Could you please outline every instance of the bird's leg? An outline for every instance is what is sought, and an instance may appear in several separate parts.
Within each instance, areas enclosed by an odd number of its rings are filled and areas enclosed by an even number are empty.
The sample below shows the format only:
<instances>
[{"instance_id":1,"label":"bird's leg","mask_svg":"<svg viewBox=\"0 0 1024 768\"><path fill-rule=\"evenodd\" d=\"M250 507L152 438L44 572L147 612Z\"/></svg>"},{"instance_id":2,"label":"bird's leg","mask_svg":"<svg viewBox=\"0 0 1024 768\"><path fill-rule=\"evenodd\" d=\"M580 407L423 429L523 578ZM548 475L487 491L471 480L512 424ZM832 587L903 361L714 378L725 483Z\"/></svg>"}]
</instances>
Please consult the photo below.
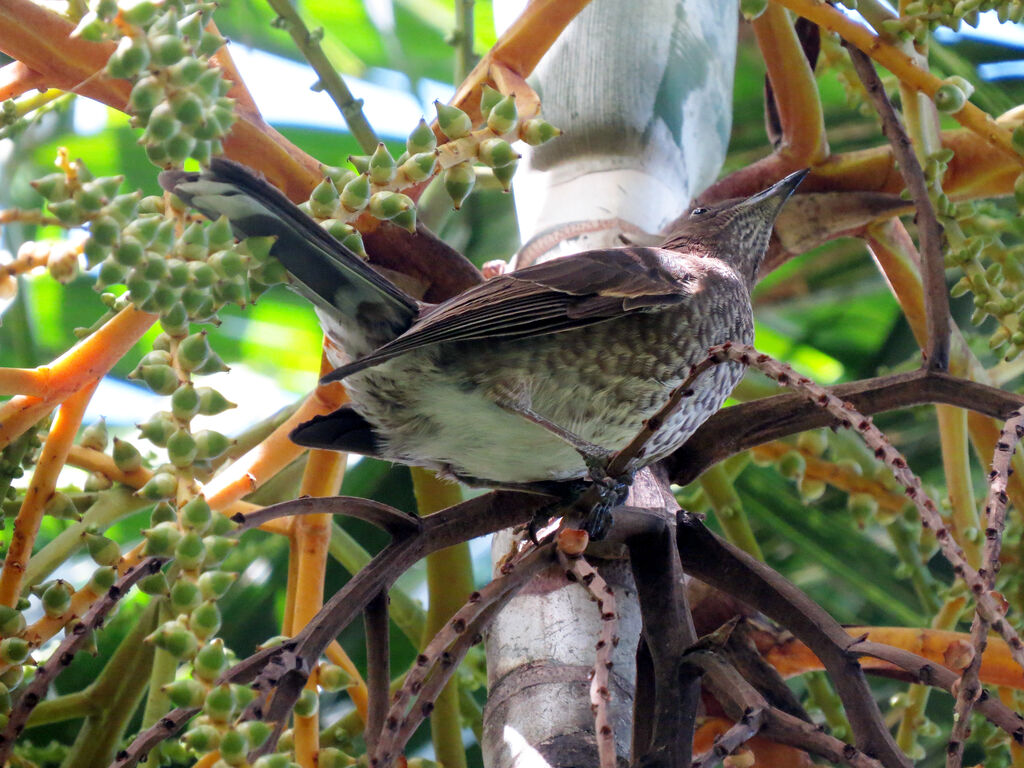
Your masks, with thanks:
<instances>
[{"instance_id":1,"label":"bird's leg","mask_svg":"<svg viewBox=\"0 0 1024 768\"><path fill-rule=\"evenodd\" d=\"M610 477L606 471L608 463L614 452L590 442L540 415L523 401L527 398L507 390L495 403L502 409L520 416L544 428L570 445L579 453L587 468L589 477L599 491L599 500L586 514L583 527L591 538L602 539L611 525L611 510L624 501L633 479L633 472L621 477ZM536 542L537 516L530 524L531 538ZM574 504L581 494L577 492L572 500ZM547 509L538 511L538 515L545 513Z\"/></svg>"}]
</instances>

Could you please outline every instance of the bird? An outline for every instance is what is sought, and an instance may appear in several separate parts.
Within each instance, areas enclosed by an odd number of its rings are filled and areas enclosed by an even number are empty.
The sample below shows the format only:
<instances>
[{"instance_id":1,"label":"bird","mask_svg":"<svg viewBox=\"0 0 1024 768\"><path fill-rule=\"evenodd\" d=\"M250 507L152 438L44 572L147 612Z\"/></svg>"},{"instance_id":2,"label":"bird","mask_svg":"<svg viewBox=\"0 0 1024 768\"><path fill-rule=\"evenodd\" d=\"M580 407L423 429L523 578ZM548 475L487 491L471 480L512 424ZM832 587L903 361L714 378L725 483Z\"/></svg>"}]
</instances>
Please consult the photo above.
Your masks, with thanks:
<instances>
[{"instance_id":1,"label":"bird","mask_svg":"<svg viewBox=\"0 0 1024 768\"><path fill-rule=\"evenodd\" d=\"M754 329L750 294L779 213L809 170L796 171L751 197L692 208L658 246L627 245L578 253L493 277L440 304L415 300L318 225L274 187L241 164L218 157L199 172L164 171L159 178L163 187L212 220L226 216L237 237L274 236L271 252L290 274L293 287L313 302L326 336L331 371L323 381L345 381L350 403L295 427L290 436L299 445L350 452L429 469L472 486L520 488L539 487L590 478L602 460L627 444L714 344L753 342ZM676 449L725 402L743 374L740 364L723 363L700 377L684 406L676 409L647 445L639 466L655 463Z\"/></svg>"}]
</instances>

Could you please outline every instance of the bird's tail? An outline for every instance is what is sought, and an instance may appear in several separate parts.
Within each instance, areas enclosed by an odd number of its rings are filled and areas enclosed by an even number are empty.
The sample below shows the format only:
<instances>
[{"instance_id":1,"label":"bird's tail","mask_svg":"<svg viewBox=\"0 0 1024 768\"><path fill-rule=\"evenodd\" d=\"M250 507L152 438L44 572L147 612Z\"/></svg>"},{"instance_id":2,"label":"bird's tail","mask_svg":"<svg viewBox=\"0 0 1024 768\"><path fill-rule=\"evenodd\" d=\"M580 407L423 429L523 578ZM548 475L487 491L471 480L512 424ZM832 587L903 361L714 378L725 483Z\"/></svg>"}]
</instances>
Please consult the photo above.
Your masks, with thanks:
<instances>
[{"instance_id":1,"label":"bird's tail","mask_svg":"<svg viewBox=\"0 0 1024 768\"><path fill-rule=\"evenodd\" d=\"M218 157L212 161L209 168L199 172L167 171L160 174L161 185L209 218L227 217L237 237L272 236L276 239L271 252L292 276L294 288L314 302L326 316L337 322L344 337L361 336L374 346L397 336L409 327L418 310L417 303L301 211L278 190L241 165Z\"/></svg>"}]
</instances>

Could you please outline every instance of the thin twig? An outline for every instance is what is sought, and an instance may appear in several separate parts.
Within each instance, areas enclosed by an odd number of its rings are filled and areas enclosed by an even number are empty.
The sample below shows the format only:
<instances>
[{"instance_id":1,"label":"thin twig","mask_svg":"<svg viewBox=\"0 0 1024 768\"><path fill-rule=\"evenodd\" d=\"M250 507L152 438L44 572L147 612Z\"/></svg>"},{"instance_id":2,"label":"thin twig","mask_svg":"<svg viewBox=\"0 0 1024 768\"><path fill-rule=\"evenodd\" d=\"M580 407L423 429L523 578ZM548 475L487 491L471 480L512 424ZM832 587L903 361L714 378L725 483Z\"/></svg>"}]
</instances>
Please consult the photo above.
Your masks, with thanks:
<instances>
[{"instance_id":1,"label":"thin twig","mask_svg":"<svg viewBox=\"0 0 1024 768\"><path fill-rule=\"evenodd\" d=\"M846 44L851 60L858 75L881 118L883 131L891 143L894 155L916 208L922 266L922 276L928 337L927 362L928 369L946 371L949 366L950 320L949 299L945 278L945 268L943 258L943 232L930 196L922 167L911 142L885 91L884 87L869 57L851 44Z\"/></svg>"},{"instance_id":2,"label":"thin twig","mask_svg":"<svg viewBox=\"0 0 1024 768\"><path fill-rule=\"evenodd\" d=\"M1006 518L1007 495L1006 491L1011 463L1017 445L1024 436L1024 415L1016 412L1005 424L996 447L989 476L989 489L985 507L986 520L983 559L979 572L989 591L993 589L1000 564L999 559ZM990 626L979 606L972 621L971 634L971 656L961 675L956 693L953 724L946 753L946 768L958 768L962 765L965 742L968 735L971 711L982 691L979 680L979 672Z\"/></svg>"},{"instance_id":3,"label":"thin twig","mask_svg":"<svg viewBox=\"0 0 1024 768\"><path fill-rule=\"evenodd\" d=\"M595 646L596 655L591 677L589 693L594 722L600 768L615 768L617 761L614 731L609 716L610 688L609 684L613 650L618 643L618 638L615 634L617 623L615 597L613 591L595 569L580 556L568 556L562 549L558 549L559 562L565 570L566 577L583 585L590 593L597 605L602 621L599 639Z\"/></svg>"},{"instance_id":4,"label":"thin twig","mask_svg":"<svg viewBox=\"0 0 1024 768\"><path fill-rule=\"evenodd\" d=\"M368 122L362 110L363 101L354 97L341 76L328 59L321 47L319 41L323 33L322 28L311 33L293 5L286 0L266 0L281 20L300 51L319 77L319 86L326 91L341 113L352 134L356 138L364 152L372 153L379 143L379 139Z\"/></svg>"}]
</instances>

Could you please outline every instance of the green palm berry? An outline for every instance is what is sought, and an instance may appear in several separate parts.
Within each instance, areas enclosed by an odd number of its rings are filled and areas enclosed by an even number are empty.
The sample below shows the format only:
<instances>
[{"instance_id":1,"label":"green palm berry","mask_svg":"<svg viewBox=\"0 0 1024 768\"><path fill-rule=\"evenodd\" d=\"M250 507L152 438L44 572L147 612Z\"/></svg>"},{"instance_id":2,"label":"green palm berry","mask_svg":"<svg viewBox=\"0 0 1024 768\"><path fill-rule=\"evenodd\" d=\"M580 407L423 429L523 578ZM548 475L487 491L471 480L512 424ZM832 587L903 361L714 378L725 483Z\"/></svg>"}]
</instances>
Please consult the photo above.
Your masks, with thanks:
<instances>
[{"instance_id":1,"label":"green palm berry","mask_svg":"<svg viewBox=\"0 0 1024 768\"><path fill-rule=\"evenodd\" d=\"M166 168L172 165L170 161L169 156L163 144L158 144L150 143L145 145L145 153L150 162L157 166Z\"/></svg>"},{"instance_id":2,"label":"green palm berry","mask_svg":"<svg viewBox=\"0 0 1024 768\"><path fill-rule=\"evenodd\" d=\"M177 486L177 481L174 475L166 472L157 472L137 493L140 497L148 500L155 501L171 498L174 496ZM156 444L161 444L153 441Z\"/></svg>"},{"instance_id":3,"label":"green palm berry","mask_svg":"<svg viewBox=\"0 0 1024 768\"><path fill-rule=\"evenodd\" d=\"M101 417L97 422L84 429L81 436L80 445L85 448L101 451L105 450L108 440L108 431L106 426L105 419Z\"/></svg>"},{"instance_id":4,"label":"green palm berry","mask_svg":"<svg viewBox=\"0 0 1024 768\"><path fill-rule=\"evenodd\" d=\"M73 200L65 200L61 201L48 203L47 209L64 224L71 225L78 225L82 219L82 212L78 206L77 202Z\"/></svg>"},{"instance_id":5,"label":"green palm berry","mask_svg":"<svg viewBox=\"0 0 1024 768\"><path fill-rule=\"evenodd\" d=\"M189 467L196 458L196 444L192 435L186 430L182 429L178 429L168 438L167 445L168 457L173 465L179 468Z\"/></svg>"},{"instance_id":6,"label":"green palm berry","mask_svg":"<svg viewBox=\"0 0 1024 768\"><path fill-rule=\"evenodd\" d=\"M67 582L57 579L46 588L41 596L41 603L46 616L52 619L60 616L69 610L71 603L71 597L74 590Z\"/></svg>"},{"instance_id":7,"label":"green palm berry","mask_svg":"<svg viewBox=\"0 0 1024 768\"><path fill-rule=\"evenodd\" d=\"M368 171L371 181L376 184L385 184L389 182L394 178L396 171L396 164L394 159L383 142L380 142L370 158Z\"/></svg>"},{"instance_id":8,"label":"green palm berry","mask_svg":"<svg viewBox=\"0 0 1024 768\"><path fill-rule=\"evenodd\" d=\"M116 261L120 264L127 267L132 267L140 263L144 254L144 248L142 243L138 239L124 234L121 238L114 251L113 256Z\"/></svg>"},{"instance_id":9,"label":"green palm berry","mask_svg":"<svg viewBox=\"0 0 1024 768\"><path fill-rule=\"evenodd\" d=\"M500 184L505 192L509 191L514 174L518 166L518 160L515 160L510 164L492 169L493 175Z\"/></svg>"},{"instance_id":10,"label":"green palm berry","mask_svg":"<svg viewBox=\"0 0 1024 768\"><path fill-rule=\"evenodd\" d=\"M362 259L367 260L368 258L360 232L354 232L345 236L341 241L342 245L352 251Z\"/></svg>"},{"instance_id":11,"label":"green palm berry","mask_svg":"<svg viewBox=\"0 0 1024 768\"><path fill-rule=\"evenodd\" d=\"M317 672L317 681L319 685L323 690L331 692L337 692L351 685L352 679L350 675L341 667L337 665L324 663L319 666Z\"/></svg>"},{"instance_id":12,"label":"green palm berry","mask_svg":"<svg viewBox=\"0 0 1024 768\"><path fill-rule=\"evenodd\" d=\"M308 689L304 689L294 707L294 712L297 717L311 717L317 713L319 706L319 699L315 691Z\"/></svg>"},{"instance_id":13,"label":"green palm berry","mask_svg":"<svg viewBox=\"0 0 1024 768\"><path fill-rule=\"evenodd\" d=\"M141 468L142 464L142 456L136 447L130 442L114 437L112 456L117 467L123 472L133 472Z\"/></svg>"},{"instance_id":14,"label":"green palm berry","mask_svg":"<svg viewBox=\"0 0 1024 768\"><path fill-rule=\"evenodd\" d=\"M232 572L215 570L209 570L202 573L198 579L198 584L205 600L217 600L224 596L228 590L237 578L237 574Z\"/></svg>"},{"instance_id":15,"label":"green palm berry","mask_svg":"<svg viewBox=\"0 0 1024 768\"><path fill-rule=\"evenodd\" d=\"M153 108L146 126L145 138L150 141L165 141L180 131L180 124L174 115L173 107L167 102L161 102Z\"/></svg>"},{"instance_id":16,"label":"green palm berry","mask_svg":"<svg viewBox=\"0 0 1024 768\"><path fill-rule=\"evenodd\" d=\"M475 171L468 162L463 162L446 169L444 176L445 188L454 205L457 211L471 191L475 183Z\"/></svg>"},{"instance_id":17,"label":"green palm berry","mask_svg":"<svg viewBox=\"0 0 1024 768\"><path fill-rule=\"evenodd\" d=\"M187 571L196 570L202 563L205 556L205 547L199 534L194 531L188 531L180 540L176 546L174 552L175 560L180 567Z\"/></svg>"},{"instance_id":18,"label":"green palm berry","mask_svg":"<svg viewBox=\"0 0 1024 768\"><path fill-rule=\"evenodd\" d=\"M216 415L236 406L237 405L227 400L221 393L214 389L207 387L200 387L196 389L199 398L199 413L203 415Z\"/></svg>"},{"instance_id":19,"label":"green palm berry","mask_svg":"<svg viewBox=\"0 0 1024 768\"><path fill-rule=\"evenodd\" d=\"M171 306L161 312L160 320L163 331L175 338L180 338L188 334L189 328L189 315L184 305L181 301L175 301Z\"/></svg>"},{"instance_id":20,"label":"green palm berry","mask_svg":"<svg viewBox=\"0 0 1024 768\"><path fill-rule=\"evenodd\" d=\"M213 726L208 724L200 724L192 726L185 734L183 740L188 749L198 754L206 754L218 748L220 741L220 730Z\"/></svg>"},{"instance_id":21,"label":"green palm berry","mask_svg":"<svg viewBox=\"0 0 1024 768\"><path fill-rule=\"evenodd\" d=\"M212 352L205 332L199 332L188 336L180 342L177 352L177 359L182 368L187 371L193 371L199 368L209 359Z\"/></svg>"},{"instance_id":22,"label":"green palm berry","mask_svg":"<svg viewBox=\"0 0 1024 768\"><path fill-rule=\"evenodd\" d=\"M118 575L116 569L112 566L108 566L104 565L99 567L94 571L87 584L87 588L97 594L103 594L107 592L116 580Z\"/></svg>"},{"instance_id":23,"label":"green palm berry","mask_svg":"<svg viewBox=\"0 0 1024 768\"><path fill-rule=\"evenodd\" d=\"M202 14L198 11L188 15L177 23L177 33L183 38L193 42L198 40L203 28L203 23Z\"/></svg>"},{"instance_id":24,"label":"green palm berry","mask_svg":"<svg viewBox=\"0 0 1024 768\"><path fill-rule=\"evenodd\" d=\"M203 708L204 713L215 723L224 723L230 721L236 706L236 700L234 690L229 684L222 684L211 689L207 695Z\"/></svg>"},{"instance_id":25,"label":"green palm berry","mask_svg":"<svg viewBox=\"0 0 1024 768\"><path fill-rule=\"evenodd\" d=\"M195 439L197 450L197 459L215 460L224 454L232 445L232 441L221 433L211 430L201 430L195 434Z\"/></svg>"},{"instance_id":26,"label":"green palm berry","mask_svg":"<svg viewBox=\"0 0 1024 768\"><path fill-rule=\"evenodd\" d=\"M225 372L231 370L215 352L212 352L206 362L194 371L196 374L209 374Z\"/></svg>"},{"instance_id":27,"label":"green palm berry","mask_svg":"<svg viewBox=\"0 0 1024 768\"><path fill-rule=\"evenodd\" d=\"M0 606L0 634L4 637L8 637L20 635L24 630L26 626L26 622L22 612L13 608L6 606Z\"/></svg>"},{"instance_id":28,"label":"green palm berry","mask_svg":"<svg viewBox=\"0 0 1024 768\"><path fill-rule=\"evenodd\" d=\"M136 26L147 26L153 20L156 15L158 8L156 4L150 0L135 0L135 2L125 2L121 0L118 5L122 19L129 24Z\"/></svg>"},{"instance_id":29,"label":"green palm berry","mask_svg":"<svg viewBox=\"0 0 1024 768\"><path fill-rule=\"evenodd\" d=\"M239 730L229 730L223 734L219 748L221 759L229 766L240 766L245 760L245 756L248 751L249 746L245 737Z\"/></svg>"},{"instance_id":30,"label":"green palm berry","mask_svg":"<svg viewBox=\"0 0 1024 768\"><path fill-rule=\"evenodd\" d=\"M176 418L183 421L187 421L194 417L199 411L199 395L191 382L186 382L176 389L171 398L171 411Z\"/></svg>"},{"instance_id":31,"label":"green palm berry","mask_svg":"<svg viewBox=\"0 0 1024 768\"><path fill-rule=\"evenodd\" d=\"M433 153L437 143L435 134L422 117L416 127L409 136L406 143L407 150L411 156L422 153Z\"/></svg>"},{"instance_id":32,"label":"green palm berry","mask_svg":"<svg viewBox=\"0 0 1024 768\"><path fill-rule=\"evenodd\" d=\"M199 39L196 49L196 54L200 56L210 56L217 52L226 42L225 38L220 35L208 30L204 30Z\"/></svg>"},{"instance_id":33,"label":"green palm berry","mask_svg":"<svg viewBox=\"0 0 1024 768\"><path fill-rule=\"evenodd\" d=\"M204 532L209 527L212 517L212 512L210 507L202 496L197 496L185 504L181 509L181 521L182 525L186 530Z\"/></svg>"},{"instance_id":34,"label":"green palm berry","mask_svg":"<svg viewBox=\"0 0 1024 768\"><path fill-rule=\"evenodd\" d=\"M118 240L121 233L121 227L113 217L101 215L93 219L90 223L89 228L91 238L103 246L113 246Z\"/></svg>"},{"instance_id":35,"label":"green palm berry","mask_svg":"<svg viewBox=\"0 0 1024 768\"><path fill-rule=\"evenodd\" d=\"M52 173L29 183L45 200L51 202L58 202L67 200L69 193L67 182L67 176L63 173Z\"/></svg>"},{"instance_id":36,"label":"green palm berry","mask_svg":"<svg viewBox=\"0 0 1024 768\"><path fill-rule=\"evenodd\" d=\"M138 585L139 589L145 594L152 596L168 596L170 587L165 574L161 571L153 574L148 575L139 580Z\"/></svg>"},{"instance_id":37,"label":"green palm berry","mask_svg":"<svg viewBox=\"0 0 1024 768\"><path fill-rule=\"evenodd\" d=\"M170 556L183 535L175 522L164 522L142 532L146 541L145 550L146 554L150 556L165 557ZM168 476L173 478L173 474Z\"/></svg>"},{"instance_id":38,"label":"green palm berry","mask_svg":"<svg viewBox=\"0 0 1024 768\"><path fill-rule=\"evenodd\" d=\"M207 599L192 612L189 623L194 633L200 638L204 640L216 634L222 625L220 611L215 603Z\"/></svg>"},{"instance_id":39,"label":"green palm berry","mask_svg":"<svg viewBox=\"0 0 1024 768\"><path fill-rule=\"evenodd\" d=\"M518 160L520 156L505 139L498 138L489 138L481 142L478 148L478 156L483 164L493 168L506 166Z\"/></svg>"},{"instance_id":40,"label":"green palm berry","mask_svg":"<svg viewBox=\"0 0 1024 768\"><path fill-rule=\"evenodd\" d=\"M527 144L534 145L539 145L545 143L551 139L561 135L562 131L543 119L537 118L533 118L523 122L520 126L519 131L519 135Z\"/></svg>"},{"instance_id":41,"label":"green palm berry","mask_svg":"<svg viewBox=\"0 0 1024 768\"><path fill-rule=\"evenodd\" d=\"M766 9L768 4L768 0L740 0L740 12L747 21L752 21L761 16Z\"/></svg>"},{"instance_id":42,"label":"green palm berry","mask_svg":"<svg viewBox=\"0 0 1024 768\"><path fill-rule=\"evenodd\" d=\"M0 662L6 665L15 664L20 664L28 658L30 647L27 641L18 637L9 637L0 641Z\"/></svg>"},{"instance_id":43,"label":"green palm berry","mask_svg":"<svg viewBox=\"0 0 1024 768\"><path fill-rule=\"evenodd\" d=\"M238 725L237 730L241 732L245 737L250 746L250 749L257 749L263 745L269 737L271 733L271 729L270 725L262 721L248 721Z\"/></svg>"},{"instance_id":44,"label":"green palm berry","mask_svg":"<svg viewBox=\"0 0 1024 768\"><path fill-rule=\"evenodd\" d=\"M399 170L401 176L411 182L421 182L426 180L432 176L436 167L437 161L437 156L433 151L414 154L402 163Z\"/></svg>"},{"instance_id":45,"label":"green palm berry","mask_svg":"<svg viewBox=\"0 0 1024 768\"><path fill-rule=\"evenodd\" d=\"M197 607L201 602L202 598L199 590L196 584L183 578L179 578L171 587L170 596L170 604L172 609L178 613L189 613Z\"/></svg>"},{"instance_id":46,"label":"green palm berry","mask_svg":"<svg viewBox=\"0 0 1024 768\"><path fill-rule=\"evenodd\" d=\"M166 140L164 145L168 155L169 160L177 164L181 163L190 156L195 146L196 141L193 137L182 132L170 137Z\"/></svg>"},{"instance_id":47,"label":"green palm berry","mask_svg":"<svg viewBox=\"0 0 1024 768\"><path fill-rule=\"evenodd\" d=\"M217 274L224 278L234 278L243 276L246 269L246 261L236 248L218 250L210 256L209 264Z\"/></svg>"},{"instance_id":48,"label":"green palm berry","mask_svg":"<svg viewBox=\"0 0 1024 768\"><path fill-rule=\"evenodd\" d=\"M403 211L413 206L412 200L403 194L384 190L373 194L370 199L368 209L371 214L378 219L389 220Z\"/></svg>"},{"instance_id":49,"label":"green palm berry","mask_svg":"<svg viewBox=\"0 0 1024 768\"><path fill-rule=\"evenodd\" d=\"M459 108L444 104L439 101L434 102L437 113L439 126L443 134L450 139L457 139L468 135L472 129L472 122L468 115Z\"/></svg>"},{"instance_id":50,"label":"green palm berry","mask_svg":"<svg viewBox=\"0 0 1024 768\"><path fill-rule=\"evenodd\" d=\"M341 189L350 181L354 179L358 174L350 169L344 167L321 165L321 172L333 182L336 190Z\"/></svg>"},{"instance_id":51,"label":"green palm berry","mask_svg":"<svg viewBox=\"0 0 1024 768\"><path fill-rule=\"evenodd\" d=\"M163 687L164 692L175 707L195 708L201 706L205 698L205 688L199 681L191 679L179 679Z\"/></svg>"},{"instance_id":52,"label":"green palm berry","mask_svg":"<svg viewBox=\"0 0 1024 768\"><path fill-rule=\"evenodd\" d=\"M217 678L225 668L228 662L221 637L217 638L196 652L194 671L201 680L211 682Z\"/></svg>"},{"instance_id":53,"label":"green palm berry","mask_svg":"<svg viewBox=\"0 0 1024 768\"><path fill-rule=\"evenodd\" d=\"M486 120L494 106L504 98L502 93L488 85L484 84L481 91L480 109L483 119Z\"/></svg>"},{"instance_id":54,"label":"green palm berry","mask_svg":"<svg viewBox=\"0 0 1024 768\"><path fill-rule=\"evenodd\" d=\"M858 524L862 525L876 515L878 510L878 503L876 498L872 494L866 493L854 493L849 496L847 502L847 508L853 518Z\"/></svg>"},{"instance_id":55,"label":"green palm berry","mask_svg":"<svg viewBox=\"0 0 1024 768\"><path fill-rule=\"evenodd\" d=\"M237 540L215 535L211 535L204 538L207 554L203 564L207 567L212 567L217 565L223 561L230 553L231 549L237 545Z\"/></svg>"},{"instance_id":56,"label":"green palm berry","mask_svg":"<svg viewBox=\"0 0 1024 768\"><path fill-rule=\"evenodd\" d=\"M180 659L191 658L198 647L198 642L193 633L179 621L173 620L164 623L146 638L148 642L169 653L174 657Z\"/></svg>"},{"instance_id":57,"label":"green palm berry","mask_svg":"<svg viewBox=\"0 0 1024 768\"><path fill-rule=\"evenodd\" d=\"M947 82L941 85L936 91L933 98L936 108L941 112L949 114L959 112L964 106L967 100L966 94L957 85Z\"/></svg>"},{"instance_id":58,"label":"green palm berry","mask_svg":"<svg viewBox=\"0 0 1024 768\"><path fill-rule=\"evenodd\" d=\"M79 37L90 42L101 42L107 40L109 36L114 30L113 26L100 17L97 13L89 10L81 19L76 27L71 33L70 37Z\"/></svg>"},{"instance_id":59,"label":"green palm berry","mask_svg":"<svg viewBox=\"0 0 1024 768\"><path fill-rule=\"evenodd\" d=\"M179 380L176 372L171 366L161 365L148 365L140 367L141 378L152 391L160 395L171 395L179 385Z\"/></svg>"},{"instance_id":60,"label":"green palm berry","mask_svg":"<svg viewBox=\"0 0 1024 768\"><path fill-rule=\"evenodd\" d=\"M154 63L163 67L171 66L179 62L186 54L185 46L180 38L172 34L156 35L150 42L150 46Z\"/></svg>"},{"instance_id":61,"label":"green palm berry","mask_svg":"<svg viewBox=\"0 0 1024 768\"><path fill-rule=\"evenodd\" d=\"M131 111L136 114L145 113L149 115L164 98L165 87L161 81L153 76L146 76L137 81L129 94L128 105Z\"/></svg>"},{"instance_id":62,"label":"green palm berry","mask_svg":"<svg viewBox=\"0 0 1024 768\"><path fill-rule=\"evenodd\" d=\"M369 155L351 155L347 158L351 165L355 168L356 172L360 175L368 173L369 169L370 157Z\"/></svg>"},{"instance_id":63,"label":"green palm berry","mask_svg":"<svg viewBox=\"0 0 1024 768\"><path fill-rule=\"evenodd\" d=\"M177 522L177 516L175 507L166 501L161 501L154 506L150 516L150 525L155 526L162 522Z\"/></svg>"},{"instance_id":64,"label":"green palm berry","mask_svg":"<svg viewBox=\"0 0 1024 768\"><path fill-rule=\"evenodd\" d=\"M369 200L370 194L369 177L366 173L362 173L354 179L347 183L342 190L340 197L341 204L347 210L351 212L356 212L365 208Z\"/></svg>"},{"instance_id":65,"label":"green palm berry","mask_svg":"<svg viewBox=\"0 0 1024 768\"><path fill-rule=\"evenodd\" d=\"M106 70L109 77L127 79L136 76L146 68L150 61L150 51L146 40L141 37L127 36L121 38L117 47L108 60Z\"/></svg>"},{"instance_id":66,"label":"green palm berry","mask_svg":"<svg viewBox=\"0 0 1024 768\"><path fill-rule=\"evenodd\" d=\"M332 182L328 179L324 179L314 188L309 200L309 204L312 215L319 217L326 217L331 215L335 209L339 198L338 191Z\"/></svg>"},{"instance_id":67,"label":"green palm berry","mask_svg":"<svg viewBox=\"0 0 1024 768\"><path fill-rule=\"evenodd\" d=\"M151 417L148 421L137 425L140 431L142 437L148 440L158 446L162 447L166 445L167 440L176 428L172 414L165 412L158 412Z\"/></svg>"},{"instance_id":68,"label":"green palm berry","mask_svg":"<svg viewBox=\"0 0 1024 768\"><path fill-rule=\"evenodd\" d=\"M514 95L508 95L495 104L488 115L487 120L487 126L495 133L499 135L505 134L511 131L515 128L518 116Z\"/></svg>"},{"instance_id":69,"label":"green palm berry","mask_svg":"<svg viewBox=\"0 0 1024 768\"><path fill-rule=\"evenodd\" d=\"M416 208L411 206L392 217L391 222L396 225L401 227L411 233L415 233L416 229Z\"/></svg>"},{"instance_id":70,"label":"green palm berry","mask_svg":"<svg viewBox=\"0 0 1024 768\"><path fill-rule=\"evenodd\" d=\"M796 480L803 477L806 467L806 459L797 451L789 451L778 461L778 470L781 475L788 479Z\"/></svg>"}]
</instances>

